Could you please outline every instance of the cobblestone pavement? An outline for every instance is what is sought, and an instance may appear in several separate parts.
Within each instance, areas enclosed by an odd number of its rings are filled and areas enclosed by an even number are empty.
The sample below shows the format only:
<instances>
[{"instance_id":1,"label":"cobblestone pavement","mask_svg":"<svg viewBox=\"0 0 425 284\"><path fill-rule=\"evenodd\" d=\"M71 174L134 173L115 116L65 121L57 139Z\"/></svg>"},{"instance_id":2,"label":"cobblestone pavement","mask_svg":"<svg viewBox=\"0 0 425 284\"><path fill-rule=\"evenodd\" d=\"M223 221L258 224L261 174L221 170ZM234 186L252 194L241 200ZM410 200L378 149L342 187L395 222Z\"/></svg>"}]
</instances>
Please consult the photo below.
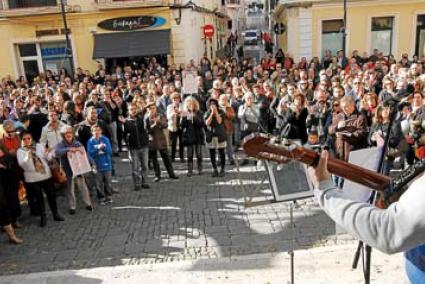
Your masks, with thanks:
<instances>
[{"instance_id":1,"label":"cobblestone pavement","mask_svg":"<svg viewBox=\"0 0 425 284\"><path fill-rule=\"evenodd\" d=\"M261 185L260 180L266 173L252 165L243 167L241 175L247 192L254 195L253 203L261 205L245 209L244 200L235 169L230 167L225 178L212 178L207 167L203 176L185 177L185 164L176 162L175 167L180 179L176 181L171 181L165 178L159 183L151 183L151 188L137 192L132 190L130 166L123 153L121 159L117 161L117 174L114 185L120 193L113 196L114 203L104 207L97 205L93 213L79 208L76 215L68 215L65 199L59 198L62 211L66 218L65 222L54 222L49 216L47 228L40 228L38 218L28 216L28 211L26 207L21 221L25 227L18 230L18 236L23 238L25 242L22 246L9 245L4 235L0 235L0 275L69 269L75 269L122 265L168 262L209 258L231 258L243 255L287 251L291 246L291 231L289 227L289 203L270 203L271 193L267 185ZM294 238L294 249L301 249L337 243L352 242L351 238L344 235L334 236L335 228L333 222L308 198L300 203L294 210L295 225ZM351 251L347 257L352 257Z\"/></svg>"}]
</instances>

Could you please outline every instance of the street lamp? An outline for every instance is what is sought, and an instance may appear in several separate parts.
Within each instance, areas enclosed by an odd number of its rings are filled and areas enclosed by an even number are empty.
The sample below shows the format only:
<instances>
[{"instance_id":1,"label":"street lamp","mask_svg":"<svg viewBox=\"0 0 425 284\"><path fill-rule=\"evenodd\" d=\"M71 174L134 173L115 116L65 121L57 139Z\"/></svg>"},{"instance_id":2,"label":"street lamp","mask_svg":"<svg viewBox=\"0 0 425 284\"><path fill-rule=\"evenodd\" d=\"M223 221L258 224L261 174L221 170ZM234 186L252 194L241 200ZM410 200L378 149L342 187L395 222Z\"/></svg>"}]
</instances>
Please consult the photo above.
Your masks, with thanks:
<instances>
[{"instance_id":1,"label":"street lamp","mask_svg":"<svg viewBox=\"0 0 425 284\"><path fill-rule=\"evenodd\" d=\"M61 10L62 17L65 31L66 45L66 58L70 60L71 74L72 76L74 73L74 68L73 55L72 48L69 36L69 32L67 22L65 7L66 3L66 0L60 0Z\"/></svg>"}]
</instances>

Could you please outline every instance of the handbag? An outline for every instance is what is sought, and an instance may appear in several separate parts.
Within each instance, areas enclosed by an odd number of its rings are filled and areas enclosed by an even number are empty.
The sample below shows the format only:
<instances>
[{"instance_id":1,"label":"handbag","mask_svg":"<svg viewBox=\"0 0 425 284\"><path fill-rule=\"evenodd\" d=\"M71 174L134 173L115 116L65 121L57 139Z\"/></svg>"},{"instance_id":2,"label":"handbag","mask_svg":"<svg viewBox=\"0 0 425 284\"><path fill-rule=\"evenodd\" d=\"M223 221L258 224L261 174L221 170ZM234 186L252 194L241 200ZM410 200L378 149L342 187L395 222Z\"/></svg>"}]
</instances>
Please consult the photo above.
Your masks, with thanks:
<instances>
[{"instance_id":1,"label":"handbag","mask_svg":"<svg viewBox=\"0 0 425 284\"><path fill-rule=\"evenodd\" d=\"M51 159L53 160L49 162L49 165L52 175L53 182L58 185L59 185L63 184L67 182L67 177L65 171L64 171L60 161L59 162L55 159Z\"/></svg>"}]
</instances>

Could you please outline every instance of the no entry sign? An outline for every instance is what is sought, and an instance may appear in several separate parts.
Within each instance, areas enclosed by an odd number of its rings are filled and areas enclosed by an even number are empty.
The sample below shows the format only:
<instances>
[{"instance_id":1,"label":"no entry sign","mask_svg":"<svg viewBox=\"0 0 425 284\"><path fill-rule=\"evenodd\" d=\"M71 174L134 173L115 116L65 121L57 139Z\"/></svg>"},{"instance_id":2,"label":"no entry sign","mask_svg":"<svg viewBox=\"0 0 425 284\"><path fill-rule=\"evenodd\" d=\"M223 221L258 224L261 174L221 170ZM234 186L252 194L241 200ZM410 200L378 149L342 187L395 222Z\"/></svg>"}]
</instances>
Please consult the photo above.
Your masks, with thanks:
<instances>
[{"instance_id":1,"label":"no entry sign","mask_svg":"<svg viewBox=\"0 0 425 284\"><path fill-rule=\"evenodd\" d=\"M214 34L214 26L209 24L203 27L204 36L207 38L212 38Z\"/></svg>"}]
</instances>

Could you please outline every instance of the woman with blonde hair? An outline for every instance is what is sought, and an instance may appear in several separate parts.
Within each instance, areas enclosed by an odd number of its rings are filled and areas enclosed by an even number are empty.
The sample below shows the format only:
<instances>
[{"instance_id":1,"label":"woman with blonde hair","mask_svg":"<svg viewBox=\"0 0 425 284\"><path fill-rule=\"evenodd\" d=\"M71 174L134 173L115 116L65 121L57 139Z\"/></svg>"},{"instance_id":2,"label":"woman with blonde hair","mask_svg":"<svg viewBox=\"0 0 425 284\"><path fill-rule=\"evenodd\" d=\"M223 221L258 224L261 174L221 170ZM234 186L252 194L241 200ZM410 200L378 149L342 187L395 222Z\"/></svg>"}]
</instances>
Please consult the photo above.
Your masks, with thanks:
<instances>
[{"instance_id":1,"label":"woman with blonde hair","mask_svg":"<svg viewBox=\"0 0 425 284\"><path fill-rule=\"evenodd\" d=\"M187 175L192 177L193 171L193 157L194 153L196 154L198 170L199 175L202 175L202 147L205 143L205 135L204 130L205 126L205 122L203 117L203 113L200 109L199 103L194 97L190 96L185 99L183 106L183 110L181 113L181 118L182 140L183 144L187 149L187 159L188 171Z\"/></svg>"}]
</instances>

